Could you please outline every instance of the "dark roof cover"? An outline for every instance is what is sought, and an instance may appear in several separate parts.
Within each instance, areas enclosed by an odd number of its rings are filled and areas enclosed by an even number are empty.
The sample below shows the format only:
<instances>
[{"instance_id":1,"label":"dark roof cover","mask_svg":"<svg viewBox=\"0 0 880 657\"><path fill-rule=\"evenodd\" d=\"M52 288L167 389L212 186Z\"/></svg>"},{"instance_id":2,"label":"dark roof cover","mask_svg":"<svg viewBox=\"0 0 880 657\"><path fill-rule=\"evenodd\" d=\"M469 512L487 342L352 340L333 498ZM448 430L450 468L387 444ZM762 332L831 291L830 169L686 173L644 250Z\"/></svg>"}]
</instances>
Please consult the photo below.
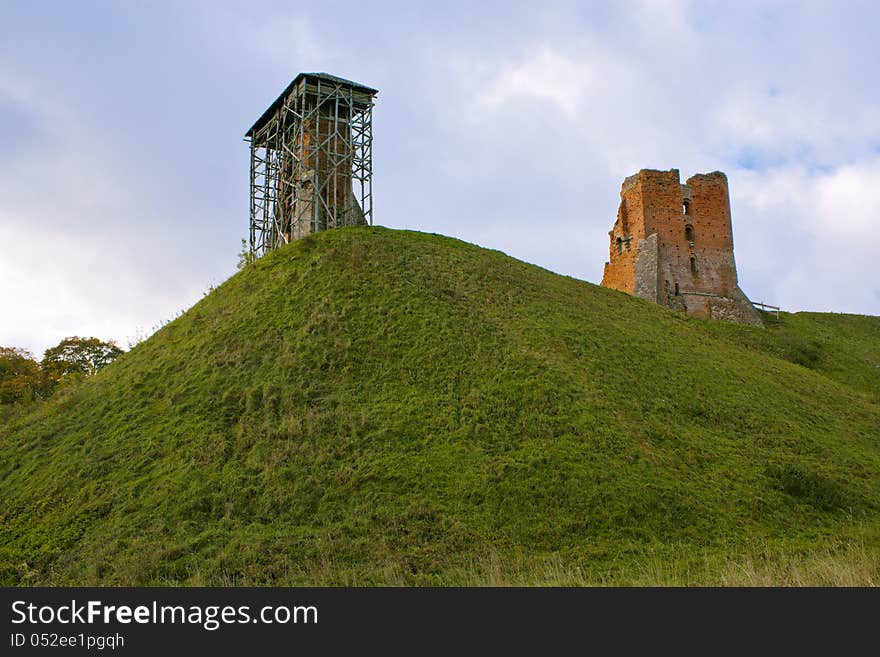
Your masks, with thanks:
<instances>
[{"instance_id":1,"label":"dark roof cover","mask_svg":"<svg viewBox=\"0 0 880 657\"><path fill-rule=\"evenodd\" d=\"M358 91L364 92L372 96L378 93L378 90L366 86L337 76L321 72L314 72L312 73L300 72L293 80L282 92L278 97L251 127L245 135L246 138L250 137L266 123L278 107L282 104L283 100L303 78L309 78L327 81L350 86Z\"/></svg>"}]
</instances>

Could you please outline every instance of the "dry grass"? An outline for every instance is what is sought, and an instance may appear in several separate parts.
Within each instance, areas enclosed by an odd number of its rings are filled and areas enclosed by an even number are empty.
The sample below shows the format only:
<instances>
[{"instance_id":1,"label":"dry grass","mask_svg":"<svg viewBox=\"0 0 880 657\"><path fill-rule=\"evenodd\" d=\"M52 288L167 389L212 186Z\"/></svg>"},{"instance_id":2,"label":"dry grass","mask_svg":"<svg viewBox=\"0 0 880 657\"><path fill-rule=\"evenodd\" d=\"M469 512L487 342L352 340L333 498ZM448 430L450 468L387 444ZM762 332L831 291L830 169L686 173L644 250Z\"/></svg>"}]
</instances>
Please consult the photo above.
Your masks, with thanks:
<instances>
[{"instance_id":1,"label":"dry grass","mask_svg":"<svg viewBox=\"0 0 880 657\"><path fill-rule=\"evenodd\" d=\"M657 587L703 586L757 587L871 587L880 585L880 554L863 543L851 543L842 547L811 554L797 555L760 552L735 559L705 555L701 561L694 561L686 556L652 554L637 561L637 567L595 576L556 557L549 557L538 562L527 563L520 561L503 563L497 556L490 556L461 569L443 575L450 585L475 586L634 586Z\"/></svg>"},{"instance_id":2,"label":"dry grass","mask_svg":"<svg viewBox=\"0 0 880 657\"><path fill-rule=\"evenodd\" d=\"M750 553L733 557L717 553L695 558L692 551L685 548L659 549L621 563L613 569L600 573L568 562L557 554L533 558L503 556L497 553L490 553L430 575L412 573L405 561L388 560L371 568L354 569L327 556L315 562L289 564L276 573L277 581L266 581L231 572L206 572L197 568L181 579L163 579L154 584L169 586L250 586L274 585L363 587L380 586L548 587L820 587L872 587L880 585L880 552L861 541L853 541L837 547L811 553L793 554L763 546Z\"/></svg>"},{"instance_id":3,"label":"dry grass","mask_svg":"<svg viewBox=\"0 0 880 657\"><path fill-rule=\"evenodd\" d=\"M880 557L876 551L870 551L862 544L854 544L841 549L803 556L784 557L773 559L748 559L737 562L728 561L719 574L717 584L728 586L826 586L849 587L880 586Z\"/></svg>"}]
</instances>

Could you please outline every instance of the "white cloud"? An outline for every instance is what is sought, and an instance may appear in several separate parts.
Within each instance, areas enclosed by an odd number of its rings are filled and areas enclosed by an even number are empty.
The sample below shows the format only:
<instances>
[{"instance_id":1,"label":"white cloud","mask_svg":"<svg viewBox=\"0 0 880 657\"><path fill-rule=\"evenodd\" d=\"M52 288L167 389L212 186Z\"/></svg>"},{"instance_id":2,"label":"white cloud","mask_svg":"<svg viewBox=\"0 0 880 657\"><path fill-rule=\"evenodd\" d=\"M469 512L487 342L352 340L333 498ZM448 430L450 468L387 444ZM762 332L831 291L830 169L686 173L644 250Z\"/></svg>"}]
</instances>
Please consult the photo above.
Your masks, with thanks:
<instances>
[{"instance_id":1,"label":"white cloud","mask_svg":"<svg viewBox=\"0 0 880 657\"><path fill-rule=\"evenodd\" d=\"M809 170L803 167L780 168L762 172L737 171L730 176L737 258L741 278L752 284L752 293L789 310L814 310L862 313L880 311L877 295L880 279L874 274L876 255L880 250L880 234L876 230L880 200L880 158L874 158L825 172Z\"/></svg>"},{"instance_id":2,"label":"white cloud","mask_svg":"<svg viewBox=\"0 0 880 657\"><path fill-rule=\"evenodd\" d=\"M830 239L832 231L838 239L842 238L853 246L864 248L876 247L880 246L880 233L877 229L880 216L880 157L866 162L843 166L830 174L821 177L815 187L816 204L812 219L814 231L821 231ZM880 249L874 248L874 253L880 253Z\"/></svg>"},{"instance_id":3,"label":"white cloud","mask_svg":"<svg viewBox=\"0 0 880 657\"><path fill-rule=\"evenodd\" d=\"M880 134L880 116L875 107L867 107L848 97L815 98L812 90L779 91L753 88L743 88L727 94L717 108L717 126L726 144L731 150L750 151L746 157L754 157L759 163L802 162L806 159L826 163L840 164L865 152L865 136Z\"/></svg>"},{"instance_id":4,"label":"white cloud","mask_svg":"<svg viewBox=\"0 0 880 657\"><path fill-rule=\"evenodd\" d=\"M255 13L250 5L233 4L228 6L215 2L208 5L194 5L193 29L215 45L219 45L226 54L237 54L240 61L244 58L260 69L281 69L286 76L295 66L304 70L318 70L329 54L322 36L327 34L326 28L318 28L309 16L310 10L303 6L294 11L265 6Z\"/></svg>"},{"instance_id":5,"label":"white cloud","mask_svg":"<svg viewBox=\"0 0 880 657\"><path fill-rule=\"evenodd\" d=\"M27 93L19 89L13 97L34 120L37 147L26 149L0 162L0 234L6 246L0 265L0 345L25 347L38 355L68 335L92 335L124 344L139 329L148 330L196 300L211 281L193 271L195 263L187 261L181 242L197 243L197 226L177 226L173 231L163 209L163 200L150 193L148 181L140 180L130 153L115 151L80 117L49 90ZM10 99L10 84L2 87Z\"/></svg>"},{"instance_id":6,"label":"white cloud","mask_svg":"<svg viewBox=\"0 0 880 657\"><path fill-rule=\"evenodd\" d=\"M600 80L594 62L586 59L579 64L572 58L547 44L540 44L526 54L522 61L507 64L501 67L485 82L480 83L481 88L474 97L473 110L477 112L517 112L519 103L533 101L547 105L572 118L583 102L585 92Z\"/></svg>"}]
</instances>

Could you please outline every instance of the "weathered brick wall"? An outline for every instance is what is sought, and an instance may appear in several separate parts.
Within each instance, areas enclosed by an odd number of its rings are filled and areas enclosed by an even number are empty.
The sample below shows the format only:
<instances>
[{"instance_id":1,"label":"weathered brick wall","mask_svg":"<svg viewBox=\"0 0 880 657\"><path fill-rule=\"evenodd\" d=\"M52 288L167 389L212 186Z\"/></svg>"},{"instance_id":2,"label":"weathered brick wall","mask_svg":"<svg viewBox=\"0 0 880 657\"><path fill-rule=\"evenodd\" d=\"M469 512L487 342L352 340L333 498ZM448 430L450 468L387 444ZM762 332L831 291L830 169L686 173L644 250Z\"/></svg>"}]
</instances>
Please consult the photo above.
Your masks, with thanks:
<instances>
[{"instance_id":1,"label":"weathered brick wall","mask_svg":"<svg viewBox=\"0 0 880 657\"><path fill-rule=\"evenodd\" d=\"M734 256L727 177L721 172L693 175L685 185L681 185L678 169L666 171L642 170L625 180L621 192L621 205L610 238L610 260L605 266L602 285L647 298L651 297L649 280L656 275L656 299L659 303L694 316L760 323L759 316L738 287ZM650 253L641 253L642 248L648 248ZM621 243L634 248L620 248ZM656 240L645 239L655 235Z\"/></svg>"},{"instance_id":2,"label":"weathered brick wall","mask_svg":"<svg viewBox=\"0 0 880 657\"><path fill-rule=\"evenodd\" d=\"M602 285L631 294L635 292L637 249L638 243L647 236L643 219L643 211L640 180L639 173L626 179L620 193L621 201L613 228L610 232L609 262L606 262L603 274Z\"/></svg>"},{"instance_id":3,"label":"weathered brick wall","mask_svg":"<svg viewBox=\"0 0 880 657\"><path fill-rule=\"evenodd\" d=\"M719 171L709 174L696 175L687 180L687 186L691 189L690 215L684 215L686 229L681 232L681 239L677 244L681 250L687 249L687 256L682 258L681 276L691 275L689 282L697 290L730 298L737 283L737 278L733 255L733 243L727 177ZM687 224L693 227L693 246L686 240ZM696 273L690 271L690 257L694 257Z\"/></svg>"}]
</instances>

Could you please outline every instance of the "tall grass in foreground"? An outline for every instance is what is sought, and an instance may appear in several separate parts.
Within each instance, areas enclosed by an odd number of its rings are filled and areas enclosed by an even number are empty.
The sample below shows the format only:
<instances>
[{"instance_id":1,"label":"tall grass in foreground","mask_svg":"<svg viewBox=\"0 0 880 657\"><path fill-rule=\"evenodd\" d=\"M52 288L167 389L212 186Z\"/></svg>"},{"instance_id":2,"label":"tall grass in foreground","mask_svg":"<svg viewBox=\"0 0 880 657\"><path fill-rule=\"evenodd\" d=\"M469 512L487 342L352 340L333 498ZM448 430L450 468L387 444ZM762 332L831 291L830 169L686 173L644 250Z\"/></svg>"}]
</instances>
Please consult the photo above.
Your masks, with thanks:
<instances>
[{"instance_id":1,"label":"tall grass in foreground","mask_svg":"<svg viewBox=\"0 0 880 657\"><path fill-rule=\"evenodd\" d=\"M684 563L674 561L668 562L652 559L645 562L644 567L632 583L645 586L687 586L692 585L725 586L835 586L848 587L877 586L880 582L880 557L876 552L870 551L862 544L851 544L841 548L806 555L772 554L755 554L736 559L726 558L720 562L706 558L702 572L694 572Z\"/></svg>"},{"instance_id":2,"label":"tall grass in foreground","mask_svg":"<svg viewBox=\"0 0 880 657\"><path fill-rule=\"evenodd\" d=\"M687 555L674 556L655 554L639 561L637 568L618 573L610 572L598 578L587 576L579 567L572 567L554 556L528 568L521 564L505 564L496 558L488 558L450 576L450 584L468 586L641 586L654 587L707 586L757 587L772 586L835 586L850 587L877 586L880 582L880 555L861 544L854 543L841 548L803 555L760 553L734 558L705 557L697 563Z\"/></svg>"},{"instance_id":3,"label":"tall grass in foreground","mask_svg":"<svg viewBox=\"0 0 880 657\"><path fill-rule=\"evenodd\" d=\"M837 548L801 555L781 554L766 550L734 558L704 554L702 559L695 560L684 550L678 555L654 553L638 561L636 568L625 568L596 576L568 563L556 555L536 560L510 559L491 554L434 576L413 576L403 563L390 562L365 578L362 573L347 572L345 567L328 559L307 569L297 569L287 573L298 585L327 586L419 586L512 587L593 587L597 586L680 587L871 587L880 585L880 554L861 543L853 542ZM209 586L245 586L259 583L228 573L212 576L196 571L184 581L162 581L162 585Z\"/></svg>"}]
</instances>

